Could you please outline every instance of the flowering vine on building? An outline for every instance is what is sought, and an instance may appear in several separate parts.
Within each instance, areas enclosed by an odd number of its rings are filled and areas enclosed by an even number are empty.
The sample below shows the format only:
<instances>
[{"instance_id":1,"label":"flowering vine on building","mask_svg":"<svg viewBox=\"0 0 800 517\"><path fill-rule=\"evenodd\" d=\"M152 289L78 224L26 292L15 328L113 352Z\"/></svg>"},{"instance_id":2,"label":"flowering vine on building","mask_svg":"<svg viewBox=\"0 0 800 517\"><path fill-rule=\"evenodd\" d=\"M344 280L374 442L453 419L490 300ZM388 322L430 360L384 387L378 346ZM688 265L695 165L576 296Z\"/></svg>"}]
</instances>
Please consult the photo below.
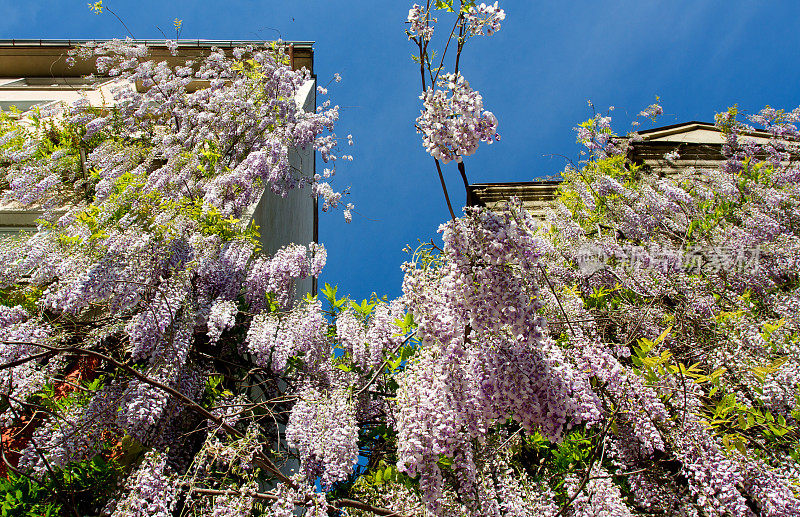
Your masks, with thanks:
<instances>
[{"instance_id":1,"label":"flowering vine on building","mask_svg":"<svg viewBox=\"0 0 800 517\"><path fill-rule=\"evenodd\" d=\"M610 114L599 114L575 129L586 159L562 171L564 181L544 223L513 201L500 210L468 205L457 218L444 185L443 172L455 167L468 187L467 162L481 144L497 141L498 122L459 69L469 39L496 34L507 16L500 6L440 0L411 7L406 34L417 52L423 104L415 125L438 173L452 218L441 225L442 246L422 244L405 264L402 297L354 302L327 284L319 295L296 296L296 281L319 275L327 257L321 243L293 244L271 255L259 254L252 229L236 221L265 186L280 194L304 185L330 209L343 202L328 181L334 165L315 178L297 177L287 162L288 148L313 147L331 165L342 159L335 134L336 107L304 112L292 99L308 75L286 67L281 49L242 48L175 67L148 59L147 48L126 41L78 49L75 60L96 56L102 71L138 80L145 88L119 90L113 111L79 102L23 123L4 117L0 131L3 182L16 201L44 203L66 192L79 202L64 216L45 217L35 235L2 242L0 271L0 383L4 429L29 429L15 449L3 444L10 482L51 488L47 495L25 500L57 512L123 515L433 515L583 515L790 516L799 514L798 383L800 379L800 205L798 151L800 112L766 109L747 119L763 138L732 109L717 116L724 167L660 175L628 158L640 134L614 132ZM432 62L432 45L451 49L440 54L446 69ZM654 120L662 109L654 103L637 118ZM62 389L77 370L79 388ZM207 81L207 88L187 91L195 80Z\"/></svg>"}]
</instances>

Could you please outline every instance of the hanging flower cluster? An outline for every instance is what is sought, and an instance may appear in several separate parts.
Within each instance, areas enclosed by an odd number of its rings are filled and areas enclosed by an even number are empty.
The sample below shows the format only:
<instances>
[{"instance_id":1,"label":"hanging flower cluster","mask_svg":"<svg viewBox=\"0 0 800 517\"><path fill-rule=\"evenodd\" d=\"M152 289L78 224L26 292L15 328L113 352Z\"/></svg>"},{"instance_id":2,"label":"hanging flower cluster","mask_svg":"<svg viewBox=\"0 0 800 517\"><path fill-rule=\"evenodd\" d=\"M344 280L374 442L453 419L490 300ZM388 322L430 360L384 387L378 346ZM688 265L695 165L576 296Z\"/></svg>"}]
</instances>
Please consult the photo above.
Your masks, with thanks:
<instances>
[{"instance_id":1,"label":"hanging flower cluster","mask_svg":"<svg viewBox=\"0 0 800 517\"><path fill-rule=\"evenodd\" d=\"M358 462L358 449L357 445L358 433L354 408L348 401L347 393L339 390L332 393L321 393L313 388L300 392L299 396L300 400L295 404L286 431L286 436L289 446L298 447L308 478L315 479L319 475L324 489L329 490L335 482L346 480L351 475L353 467Z\"/></svg>"},{"instance_id":2,"label":"hanging flower cluster","mask_svg":"<svg viewBox=\"0 0 800 517\"><path fill-rule=\"evenodd\" d=\"M719 116L721 167L659 175L627 160L625 150L638 137L615 135L609 117L598 115L578 127L578 139L589 151L585 161L564 171L558 199L543 223L514 200L503 208L471 207L441 226L442 245L424 243L404 266L403 295L392 301L374 295L358 304L326 284L319 297L296 292L297 283L318 276L327 258L324 246L290 244L269 257L258 254L255 234L238 220L267 187L280 194L305 185L331 209L343 200L328 183L295 175L287 159L293 148L309 146L334 163L336 108L304 113L292 99L308 75L290 70L279 51L246 47L175 67L149 60L146 47L132 42L109 42L83 48L74 58L96 57L100 72L144 85L115 89L115 109L96 110L83 101L62 109L60 118L26 125L0 117L0 153L8 200L52 205L67 193L76 203L65 213L48 213L36 235L0 242L0 387L4 458L32 483L67 482L83 471L92 502L67 497L72 487L58 487L47 502L76 505L75 512L115 515L296 515L516 515L562 516L659 514L710 517L779 517L800 515L800 407L800 264L799 109L788 113L768 108L750 118L763 132L738 121L735 109ZM439 75L441 90L424 93L425 110L417 121L429 153L445 162L473 154L479 143L496 139L497 122L459 73ZM505 16L499 7L444 1L435 4L455 11L459 54L467 33L491 35ZM409 16L411 38L429 39L430 13L416 5ZM653 104L641 116L656 117L662 108ZM192 92L188 85L199 80L208 87ZM97 361L88 372L78 357ZM9 451L5 435L20 437Z\"/></svg>"},{"instance_id":3,"label":"hanging flower cluster","mask_svg":"<svg viewBox=\"0 0 800 517\"><path fill-rule=\"evenodd\" d=\"M500 22L504 20L506 16L504 10L498 7L498 1L493 4L488 5L484 3L470 6L464 16L468 32L472 35L481 35L490 36L500 30Z\"/></svg>"},{"instance_id":4,"label":"hanging flower cluster","mask_svg":"<svg viewBox=\"0 0 800 517\"><path fill-rule=\"evenodd\" d=\"M719 169L686 170L661 178L630 163L606 146L624 149L626 142L612 133L606 117L597 117L579 128L579 133L602 127L606 144L592 147L594 159L585 163L580 171L566 170L558 209L552 210L548 226L558 251L544 258L553 288L546 310L552 319L564 321L553 329L568 336L577 359L602 387L601 395L614 401L616 430L610 435L611 480L615 467L623 472L636 509L667 509L674 514L691 514L696 508L706 515L790 515L800 509L799 493L791 487L800 473L785 437L796 435L798 379L794 301L797 279L795 264L800 235L790 222L796 219L798 187L785 179L797 175L796 122L800 109L780 115L781 130L770 126L777 113L769 108L750 118L775 136L753 135L754 128L737 122L735 110L718 117L718 127L726 138ZM592 502L591 482L574 500L575 509ZM761 492L756 477L762 477L777 488ZM758 426L764 421L778 422L775 434ZM722 409L733 418L727 423L715 419ZM660 113L660 107L651 106L643 116ZM597 132L580 140L598 143ZM681 483L669 479L674 471L681 472ZM671 458L672 468L658 458ZM777 151L779 159L768 158Z\"/></svg>"},{"instance_id":5,"label":"hanging flower cluster","mask_svg":"<svg viewBox=\"0 0 800 517\"><path fill-rule=\"evenodd\" d=\"M280 48L213 49L208 56L175 66L149 58L149 48L128 40L89 44L74 52L73 59L96 59L98 72L112 77L113 106L94 107L84 98L70 105L54 106L28 124L0 117L1 183L8 186L3 201L69 209L46 214L37 234L0 241L0 360L3 364L0 411L5 426L22 426L30 431L17 446L18 467L43 480L76 463L95 460L105 449L132 456L139 466L118 482L125 490L116 505L117 515L168 515L173 511L181 489L170 480L184 472L200 449L206 424L231 421L233 410L206 412L206 407L228 391L209 391L220 371L250 359L242 354L241 340L277 311L289 311L297 299L296 282L320 275L327 253L319 244L285 246L270 257L257 254L257 232L241 220L267 189L284 196L292 189L310 185L313 196L320 190L315 178L302 177L290 165L290 155L300 149L324 150L325 160L336 161L333 129L339 113L336 108L306 112L296 102L297 91L311 79L307 70L293 71ZM261 399L237 385L240 397L228 397L236 407ZM76 371L75 356L98 359L96 371ZM53 409L45 413L31 411L40 401ZM303 351L290 343L286 356ZM78 378L94 379L90 387L81 386ZM245 369L246 386L257 384Z\"/></svg>"},{"instance_id":6,"label":"hanging flower cluster","mask_svg":"<svg viewBox=\"0 0 800 517\"><path fill-rule=\"evenodd\" d=\"M423 145L428 153L444 163L461 160L463 156L470 156L476 151L480 142L492 143L500 138L497 132L498 121L492 113L484 110L482 96L470 87L468 81L459 73L442 75L438 85L446 89L442 90L429 89L419 97L423 102L423 109L416 121L417 131L423 134Z\"/></svg>"},{"instance_id":7,"label":"hanging flower cluster","mask_svg":"<svg viewBox=\"0 0 800 517\"><path fill-rule=\"evenodd\" d=\"M411 25L406 31L410 40L417 37L424 41L430 41L433 34L434 28L433 24L438 20L430 16L430 12L417 4L414 4L408 13L407 22Z\"/></svg>"}]
</instances>

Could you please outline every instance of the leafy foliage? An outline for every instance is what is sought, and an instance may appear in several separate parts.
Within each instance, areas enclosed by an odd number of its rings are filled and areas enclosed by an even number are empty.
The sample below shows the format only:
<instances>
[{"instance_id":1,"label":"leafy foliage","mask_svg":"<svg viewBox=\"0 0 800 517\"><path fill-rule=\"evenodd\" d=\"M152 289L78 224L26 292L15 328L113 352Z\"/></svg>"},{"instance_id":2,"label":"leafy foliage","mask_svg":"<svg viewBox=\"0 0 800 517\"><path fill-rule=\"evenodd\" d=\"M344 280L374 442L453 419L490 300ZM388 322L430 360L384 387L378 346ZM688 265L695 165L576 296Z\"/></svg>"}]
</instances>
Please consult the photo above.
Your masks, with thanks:
<instances>
[{"instance_id":1,"label":"leafy foliage","mask_svg":"<svg viewBox=\"0 0 800 517\"><path fill-rule=\"evenodd\" d=\"M288 163L289 148L310 146L334 162L336 109L305 114L292 99L309 75L290 70L279 48L217 51L195 64L175 67L147 60L147 48L128 41L78 49L74 58L97 58L100 73L143 84L143 91L119 88L114 106L96 108L84 102L32 116L28 125L9 118L0 121L3 186L17 203L72 207L66 215L48 214L35 235L3 243L0 276L0 367L4 426L33 433L16 446L22 475L3 480L6 514L104 511L116 515L329 515L584 515L787 516L800 514L799 386L800 234L798 151L800 113L766 109L749 119L762 133L738 121L736 108L716 117L724 141L718 168L657 170L628 158L641 135L615 133L608 115L598 114L575 129L586 160L565 169L558 199L543 224L514 200L504 209L469 208L441 226L442 246L424 244L409 254L401 298L354 301L326 283L319 296L294 292L295 281L319 275L327 256L320 244L289 245L270 257L258 254L255 230L240 221L266 187L280 194L304 185L330 209L342 201L327 182L295 175ZM465 158L496 138L497 121L457 68L468 39L495 33L506 15L497 5L445 1L411 7L407 35L419 51L424 109L416 124L438 170L452 159L467 185ZM455 63L450 75L433 58L434 17L454 17ZM78 357L91 357L99 363L97 379L77 384L70 375ZM637 117L654 121L662 109L653 103ZM680 149L663 157L667 165L680 162ZM200 80L208 87L192 92L187 85Z\"/></svg>"}]
</instances>

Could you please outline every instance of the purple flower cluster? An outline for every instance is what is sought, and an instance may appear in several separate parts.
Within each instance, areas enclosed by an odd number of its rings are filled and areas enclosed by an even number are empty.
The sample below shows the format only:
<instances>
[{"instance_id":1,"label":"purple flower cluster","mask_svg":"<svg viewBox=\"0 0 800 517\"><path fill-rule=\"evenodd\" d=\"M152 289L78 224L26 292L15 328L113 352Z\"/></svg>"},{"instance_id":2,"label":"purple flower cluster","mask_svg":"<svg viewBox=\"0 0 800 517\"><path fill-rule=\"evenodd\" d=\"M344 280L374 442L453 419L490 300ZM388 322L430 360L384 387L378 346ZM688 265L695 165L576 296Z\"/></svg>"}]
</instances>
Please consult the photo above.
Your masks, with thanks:
<instances>
[{"instance_id":1,"label":"purple flower cluster","mask_svg":"<svg viewBox=\"0 0 800 517\"><path fill-rule=\"evenodd\" d=\"M289 445L298 449L304 469L309 479L320 476L323 489L328 490L335 482L347 480L358 460L358 428L356 424L354 408L348 399L348 394L341 390L322 392L309 387L298 394L299 400L293 407L286 430L286 438Z\"/></svg>"},{"instance_id":2,"label":"purple flower cluster","mask_svg":"<svg viewBox=\"0 0 800 517\"><path fill-rule=\"evenodd\" d=\"M177 326L178 312L182 307L184 299L187 295L189 288L186 281L180 275L176 275L153 291L152 298L143 311L138 313L128 324L126 328L130 341L131 356L136 360L150 357L160 342L171 338L174 330Z\"/></svg>"},{"instance_id":3,"label":"purple flower cluster","mask_svg":"<svg viewBox=\"0 0 800 517\"><path fill-rule=\"evenodd\" d=\"M350 355L352 362L367 371L379 365L383 360L385 352L394 350L405 339L395 321L404 317L403 302L401 298L390 303L379 303L373 310L367 323L352 310L348 309L339 314L336 319L336 327L337 339Z\"/></svg>"},{"instance_id":4,"label":"purple flower cluster","mask_svg":"<svg viewBox=\"0 0 800 517\"><path fill-rule=\"evenodd\" d=\"M610 156L619 155L625 152L624 143L617 139L611 128L611 117L602 115L598 113L595 117L574 128L577 134L577 141L589 150L590 153L600 158L605 158Z\"/></svg>"},{"instance_id":5,"label":"purple flower cluster","mask_svg":"<svg viewBox=\"0 0 800 517\"><path fill-rule=\"evenodd\" d=\"M177 493L175 489L175 480L171 478L167 468L167 458L165 454L150 450L145 456L138 469L131 474L126 484L127 494L124 499L117 504L112 517L169 517L173 515L173 509L177 501Z\"/></svg>"},{"instance_id":6,"label":"purple flower cluster","mask_svg":"<svg viewBox=\"0 0 800 517\"><path fill-rule=\"evenodd\" d=\"M500 22L504 20L506 16L504 10L498 7L498 1L493 4L488 4L483 3L476 5L470 6L468 11L464 15L467 29L470 34L490 36L500 29Z\"/></svg>"},{"instance_id":7,"label":"purple flower cluster","mask_svg":"<svg viewBox=\"0 0 800 517\"><path fill-rule=\"evenodd\" d=\"M84 99L47 114L60 116L47 134L15 122L0 124L1 183L11 186L4 201L38 204L48 211L38 234L0 241L0 285L4 296L29 295L39 311L0 306L0 362L7 363L40 353L41 357L2 370L3 425L19 425L19 416L30 417L29 397L51 382L60 382L74 355L45 356L37 343L80 347L107 354L120 363L102 364L101 387L66 401L44 416L37 413L33 435L23 447L20 465L41 477L50 469L94 457L109 439L126 436L146 449L145 459L131 476L116 515L169 515L181 492L171 478L193 462L191 442L205 429L189 401L201 402L215 358L206 346L216 344L241 320L248 337L243 344L238 331L229 332L241 345L212 347L228 360L270 365L283 390L286 365L292 356L307 367L292 375L319 374L311 381L344 383L332 367L328 324L319 302L296 304L295 281L319 275L327 258L323 245L287 246L271 257L257 256L253 231L238 219L269 189L284 197L291 189L306 187L333 209L343 197L320 178L302 178L290 165L290 154L298 150L320 151L325 161L352 160L349 155L338 156L335 128L339 109L326 104L308 113L296 101L312 80L308 72L292 70L283 51L247 47L228 53L215 49L207 56L175 66L149 58L147 46L130 41L89 44L74 53L73 59L96 60L98 71L116 78L103 85L114 110L101 110ZM342 385L315 419L320 426L329 426L328 444L314 444L329 485L347 477L357 459L355 406ZM255 394L235 383L236 396L222 399L234 406L224 417L234 424L243 407L263 403L272 386ZM378 311L373 330L376 347L389 347L398 342L389 327L399 312L394 307ZM252 497L218 498L215 515L249 514ZM327 504L312 488L294 496L308 501L309 514L325 515ZM57 212L66 199L77 201L64 215ZM163 385L184 395L184 400L170 395ZM382 360L379 351L370 355L369 364ZM250 466L260 446L250 450ZM196 81L205 81L209 87L196 89ZM307 464L317 465L308 450Z\"/></svg>"},{"instance_id":8,"label":"purple flower cluster","mask_svg":"<svg viewBox=\"0 0 800 517\"><path fill-rule=\"evenodd\" d=\"M19 465L30 469L39 477L46 475L53 468L63 467L70 462L78 462L92 457L102 450L105 432L116 427L117 412L124 392L124 387L120 382L101 389L94 393L91 399L85 406L74 408L67 414L52 419L36 429L28 445L22 452Z\"/></svg>"},{"instance_id":9,"label":"purple flower cluster","mask_svg":"<svg viewBox=\"0 0 800 517\"><path fill-rule=\"evenodd\" d=\"M257 491L258 486L255 482L247 485L242 486L239 494L226 494L216 496L210 513L211 517L248 517L252 514L254 498L251 494Z\"/></svg>"},{"instance_id":10,"label":"purple flower cluster","mask_svg":"<svg viewBox=\"0 0 800 517\"><path fill-rule=\"evenodd\" d=\"M550 219L552 250L541 260L558 296L543 309L548 317L565 321L550 328L569 336L568 358L592 378L595 391L614 406L614 429L608 443L613 465L625 472L635 507L692 515L698 508L706 515L752 515L754 504L762 514L789 515L798 498L791 486L797 480L796 463L783 456L779 444L760 445L760 434L747 415L768 412L780 422L793 422L800 371L795 357L797 348L784 328L800 305L792 270L800 241L795 228L797 204L788 200L798 189L783 180L796 174L793 150L798 116L768 109L750 119L774 135L770 142L753 140L753 128L737 121L735 110L718 117L717 123L727 139L722 151L728 159L718 168L680 170L666 178L629 168L606 147L615 143L609 119L599 115L579 128L579 137L594 154L582 171L566 170L562 196ZM725 401L736 404L742 415L731 427L748 439L733 447L714 414ZM629 268L619 252L632 242L642 250L639 268ZM681 467L681 479L676 479L654 459L667 456ZM677 257L692 252L691 264L658 259L658 255ZM586 267L587 253L612 258ZM662 111L653 105L640 116L654 117ZM788 469L778 475L770 462ZM580 496L574 505L586 503Z\"/></svg>"},{"instance_id":11,"label":"purple flower cluster","mask_svg":"<svg viewBox=\"0 0 800 517\"><path fill-rule=\"evenodd\" d=\"M11 307L0 306L0 364L10 363L42 352L44 348L35 346L39 343L48 344L55 330L49 325L33 319L21 306ZM62 365L57 362L53 364L41 365L36 361L28 361L13 367L0 370L0 393L10 404L0 416L4 421L11 421L14 417L12 410L19 408L20 402L24 402L28 396L46 384L53 371Z\"/></svg>"},{"instance_id":12,"label":"purple flower cluster","mask_svg":"<svg viewBox=\"0 0 800 517\"><path fill-rule=\"evenodd\" d=\"M327 517L329 506L325 498L325 494L315 491L314 483L309 483L303 473L292 477L292 481L295 485L294 487L284 483L280 483L275 490L277 497L275 501L270 507L270 515L276 517L295 517L295 508L301 501L304 508L306 517Z\"/></svg>"},{"instance_id":13,"label":"purple flower cluster","mask_svg":"<svg viewBox=\"0 0 800 517\"><path fill-rule=\"evenodd\" d=\"M430 16L430 12L417 4L414 4L408 14L407 21L410 25L406 32L407 32L409 39L418 38L422 41L430 41L434 31L434 25L437 20Z\"/></svg>"},{"instance_id":14,"label":"purple flower cluster","mask_svg":"<svg viewBox=\"0 0 800 517\"><path fill-rule=\"evenodd\" d=\"M656 426L667 422L670 416L666 407L655 390L645 384L642 378L623 366L603 345L594 343L584 343L578 346L578 363L582 371L589 373L601 382L619 404L619 418L631 426L633 437L637 442L636 446L645 457L650 457L656 450L663 451L666 447Z\"/></svg>"},{"instance_id":15,"label":"purple flower cluster","mask_svg":"<svg viewBox=\"0 0 800 517\"><path fill-rule=\"evenodd\" d=\"M444 163L454 160L460 161L462 157L472 155L477 149L480 142L492 143L500 138L497 132L498 120L492 113L483 109L483 100L481 95L470 87L468 81L458 72L457 74L443 74L438 84L445 89L428 89L419 97L423 102L423 109L416 121L417 131L423 134L423 146L430 155Z\"/></svg>"},{"instance_id":16,"label":"purple flower cluster","mask_svg":"<svg viewBox=\"0 0 800 517\"><path fill-rule=\"evenodd\" d=\"M800 494L791 486L796 484L796 475L788 475L770 467L762 462L754 459L746 459L744 469L744 489L756 502L759 507L760 515L764 517L787 517L800 514Z\"/></svg>"},{"instance_id":17,"label":"purple flower cluster","mask_svg":"<svg viewBox=\"0 0 800 517\"><path fill-rule=\"evenodd\" d=\"M299 506L320 517L329 510L324 492L350 478L361 454L368 456L370 476L362 476L352 491L380 484L376 472L394 459L402 475L418 476L418 493L384 477L385 493L407 498L390 506L413 514L535 515L627 515L652 511L688 515L797 515L797 463L784 452L795 444L765 424L749 424L747 415L771 413L769 422L795 433L799 371L797 342L800 168L795 163L800 113L766 109L749 119L765 128L769 143L752 140L751 127L737 122L733 111L718 118L728 160L721 169L658 177L624 163L628 141L613 134L610 117L597 115L576 129L589 154L581 170L565 170L561 198L548 225L541 226L517 201L495 211L479 207L441 226L442 249L419 252L405 268L402 299L326 313L318 299L296 300L295 281L319 275L327 256L322 245L289 245L270 257L258 256L252 236L238 220L268 188L279 195L306 186L326 210L344 204L346 220L354 208L322 176L302 178L289 166L292 149L318 150L326 163L352 159L337 152L338 107L302 111L295 99L311 78L286 66L286 55L253 47L211 52L197 62L174 66L149 59L145 45L120 41L87 45L73 57L96 58L99 70L120 80L110 85L116 108L110 116L81 101L64 108L63 125L85 137L77 144L66 137L39 154L41 136L23 127L0 127L2 177L16 202L52 204L61 191L84 201L58 220L49 212L39 234L0 247L0 287L11 295L30 292L40 311L0 307L0 361L7 363L42 352L41 342L89 348L111 355L100 387L40 418L19 463L37 475L98 454L108 436L128 436L147 450L116 506L115 515L171 515L182 494L176 476L188 470L199 485L221 487L212 464L243 476L232 494L219 495L203 507L214 515L250 515L257 469L269 431L260 411L289 414L285 437L303 473L275 487L272 514L290 516ZM425 107L416 123L427 151L442 162L458 161L498 138L496 117L483 109L483 98L458 73L439 75L440 82L421 96ZM531 476L522 448L534 435L558 442L579 425L589 432L589 471L555 472L547 461L533 467L538 475L566 475L557 495ZM28 407L22 402L64 371L70 357L56 354L3 369L0 378L8 402L2 423L9 425ZM477 4L457 13L458 53L467 37L496 33L506 14L497 5ZM436 21L417 4L409 11L407 35L425 48ZM712 267L712 251L756 249L751 268ZM699 266L693 271L673 261L656 268L656 250L681 252L691 247ZM195 411L211 397L213 415L246 432L234 439ZM642 268L626 267L622 258L633 245L642 251ZM582 259L593 250L610 259L584 269ZM224 390L221 395L207 377L222 365ZM714 414L724 402L734 411L722 426ZM639 115L653 119L663 111L654 104ZM554 502L575 495L570 508L560 509ZM173 397L155 382L178 391L189 400ZM732 447L728 431L748 438ZM205 442L197 458L191 441ZM401 335L397 320L415 333Z\"/></svg>"},{"instance_id":18,"label":"purple flower cluster","mask_svg":"<svg viewBox=\"0 0 800 517\"><path fill-rule=\"evenodd\" d=\"M273 371L281 372L286 368L288 359L294 356L300 356L308 369L315 370L322 363L329 361L332 351L330 342L326 339L327 325L319 300L312 303L302 303L282 319L277 314L259 314L253 318L244 343L244 350L253 355L257 364L264 366L271 364Z\"/></svg>"},{"instance_id":19,"label":"purple flower cluster","mask_svg":"<svg viewBox=\"0 0 800 517\"><path fill-rule=\"evenodd\" d=\"M738 465L727 457L700 422L686 422L675 435L675 451L682 464L682 471L686 478L698 504L710 515L718 516L731 515L748 515L748 507L745 499L738 488L745 480Z\"/></svg>"},{"instance_id":20,"label":"purple flower cluster","mask_svg":"<svg viewBox=\"0 0 800 517\"><path fill-rule=\"evenodd\" d=\"M535 235L538 223L518 205L511 204L505 213L498 214L479 209L443 226L443 262L440 268L418 268L407 264L404 284L405 300L418 325L417 336L424 348L400 377L397 397L398 467L412 475L420 475L425 501L434 508L443 488L443 477L437 462L441 455L453 458L454 466L463 471L463 490L474 485L475 465L471 458L472 440L483 440L493 424L513 419L528 432L538 431L552 439L558 439L564 430L579 422L594 422L600 418L599 400L591 390L587 377L568 360L561 349L545 336L545 322L537 312L542 306L536 280L539 276L539 260L547 246Z\"/></svg>"},{"instance_id":21,"label":"purple flower cluster","mask_svg":"<svg viewBox=\"0 0 800 517\"><path fill-rule=\"evenodd\" d=\"M328 256L323 244L310 243L307 247L295 244L286 246L277 251L271 258L259 257L255 259L249 269L245 286L245 296L253 311L262 310L266 305L266 294L271 293L274 297L274 301L283 309L288 309L291 305L294 292L294 282L305 278L319 276Z\"/></svg>"},{"instance_id":22,"label":"purple flower cluster","mask_svg":"<svg viewBox=\"0 0 800 517\"><path fill-rule=\"evenodd\" d=\"M569 513L575 517L592 516L629 517L633 515L623 500L620 490L611 480L607 472L601 467L596 466L591 471L589 481L583 489L580 488L578 479L573 475L568 475L565 480L565 489L570 498L574 496Z\"/></svg>"},{"instance_id":23,"label":"purple flower cluster","mask_svg":"<svg viewBox=\"0 0 800 517\"><path fill-rule=\"evenodd\" d=\"M191 398L197 398L203 391L197 389L197 385L203 386L204 380L195 375L188 361L193 345L195 315L188 306L183 305L179 316L175 318L168 332L156 345L152 352L146 372L151 379L176 389ZM126 388L122 404L117 415L117 425L144 445L159 442L159 434L164 431L164 423L175 417L183 409L183 405L175 401L170 394L158 387L138 379L131 379Z\"/></svg>"}]
</instances>

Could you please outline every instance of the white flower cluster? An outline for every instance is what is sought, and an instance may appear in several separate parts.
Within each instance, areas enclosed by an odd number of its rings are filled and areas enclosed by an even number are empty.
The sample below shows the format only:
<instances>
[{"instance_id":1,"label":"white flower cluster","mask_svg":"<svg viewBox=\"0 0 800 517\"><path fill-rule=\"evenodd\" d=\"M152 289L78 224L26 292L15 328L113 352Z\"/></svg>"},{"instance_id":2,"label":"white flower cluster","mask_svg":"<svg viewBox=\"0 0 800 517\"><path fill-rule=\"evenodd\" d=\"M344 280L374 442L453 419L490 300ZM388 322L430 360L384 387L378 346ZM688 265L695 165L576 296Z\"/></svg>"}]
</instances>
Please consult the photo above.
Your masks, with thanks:
<instances>
[{"instance_id":1,"label":"white flower cluster","mask_svg":"<svg viewBox=\"0 0 800 517\"><path fill-rule=\"evenodd\" d=\"M237 307L235 301L225 300L216 300L211 307L208 320L208 331L209 341L212 345L217 342L224 331L230 328L234 325L237 312Z\"/></svg>"},{"instance_id":2,"label":"white flower cluster","mask_svg":"<svg viewBox=\"0 0 800 517\"><path fill-rule=\"evenodd\" d=\"M429 89L420 96L424 108L416 121L417 131L423 134L423 146L433 157L447 164L452 160L460 161L462 156L472 155L477 149L480 142L491 143L501 137L497 134L498 121L492 112L483 110L483 102L480 93L472 89L467 81L461 74L444 74L438 84L447 90Z\"/></svg>"},{"instance_id":3,"label":"white flower cluster","mask_svg":"<svg viewBox=\"0 0 800 517\"><path fill-rule=\"evenodd\" d=\"M147 453L138 470L132 473L126 484L127 495L116 507L113 517L167 517L171 515L176 501L175 481L169 477L166 467L167 456L154 450Z\"/></svg>"},{"instance_id":4,"label":"white flower cluster","mask_svg":"<svg viewBox=\"0 0 800 517\"><path fill-rule=\"evenodd\" d=\"M434 29L432 24L436 22L435 18L430 17L430 13L417 4L414 4L409 11L407 20L412 26L406 31L410 40L418 36L423 41L428 41L431 39Z\"/></svg>"},{"instance_id":5,"label":"white flower cluster","mask_svg":"<svg viewBox=\"0 0 800 517\"><path fill-rule=\"evenodd\" d=\"M293 408L286 430L286 439L290 446L298 448L305 468L308 472L321 476L321 484L327 491L335 482L347 480L358 459L358 428L353 407L348 400L348 394L340 390L325 393L314 388L308 388L300 394L300 399Z\"/></svg>"},{"instance_id":6,"label":"white flower cluster","mask_svg":"<svg viewBox=\"0 0 800 517\"><path fill-rule=\"evenodd\" d=\"M493 4L488 5L484 3L470 7L468 12L465 15L467 29L470 34L490 36L500 29L500 22L504 20L506 15L504 11L498 7L498 1Z\"/></svg>"}]
</instances>

